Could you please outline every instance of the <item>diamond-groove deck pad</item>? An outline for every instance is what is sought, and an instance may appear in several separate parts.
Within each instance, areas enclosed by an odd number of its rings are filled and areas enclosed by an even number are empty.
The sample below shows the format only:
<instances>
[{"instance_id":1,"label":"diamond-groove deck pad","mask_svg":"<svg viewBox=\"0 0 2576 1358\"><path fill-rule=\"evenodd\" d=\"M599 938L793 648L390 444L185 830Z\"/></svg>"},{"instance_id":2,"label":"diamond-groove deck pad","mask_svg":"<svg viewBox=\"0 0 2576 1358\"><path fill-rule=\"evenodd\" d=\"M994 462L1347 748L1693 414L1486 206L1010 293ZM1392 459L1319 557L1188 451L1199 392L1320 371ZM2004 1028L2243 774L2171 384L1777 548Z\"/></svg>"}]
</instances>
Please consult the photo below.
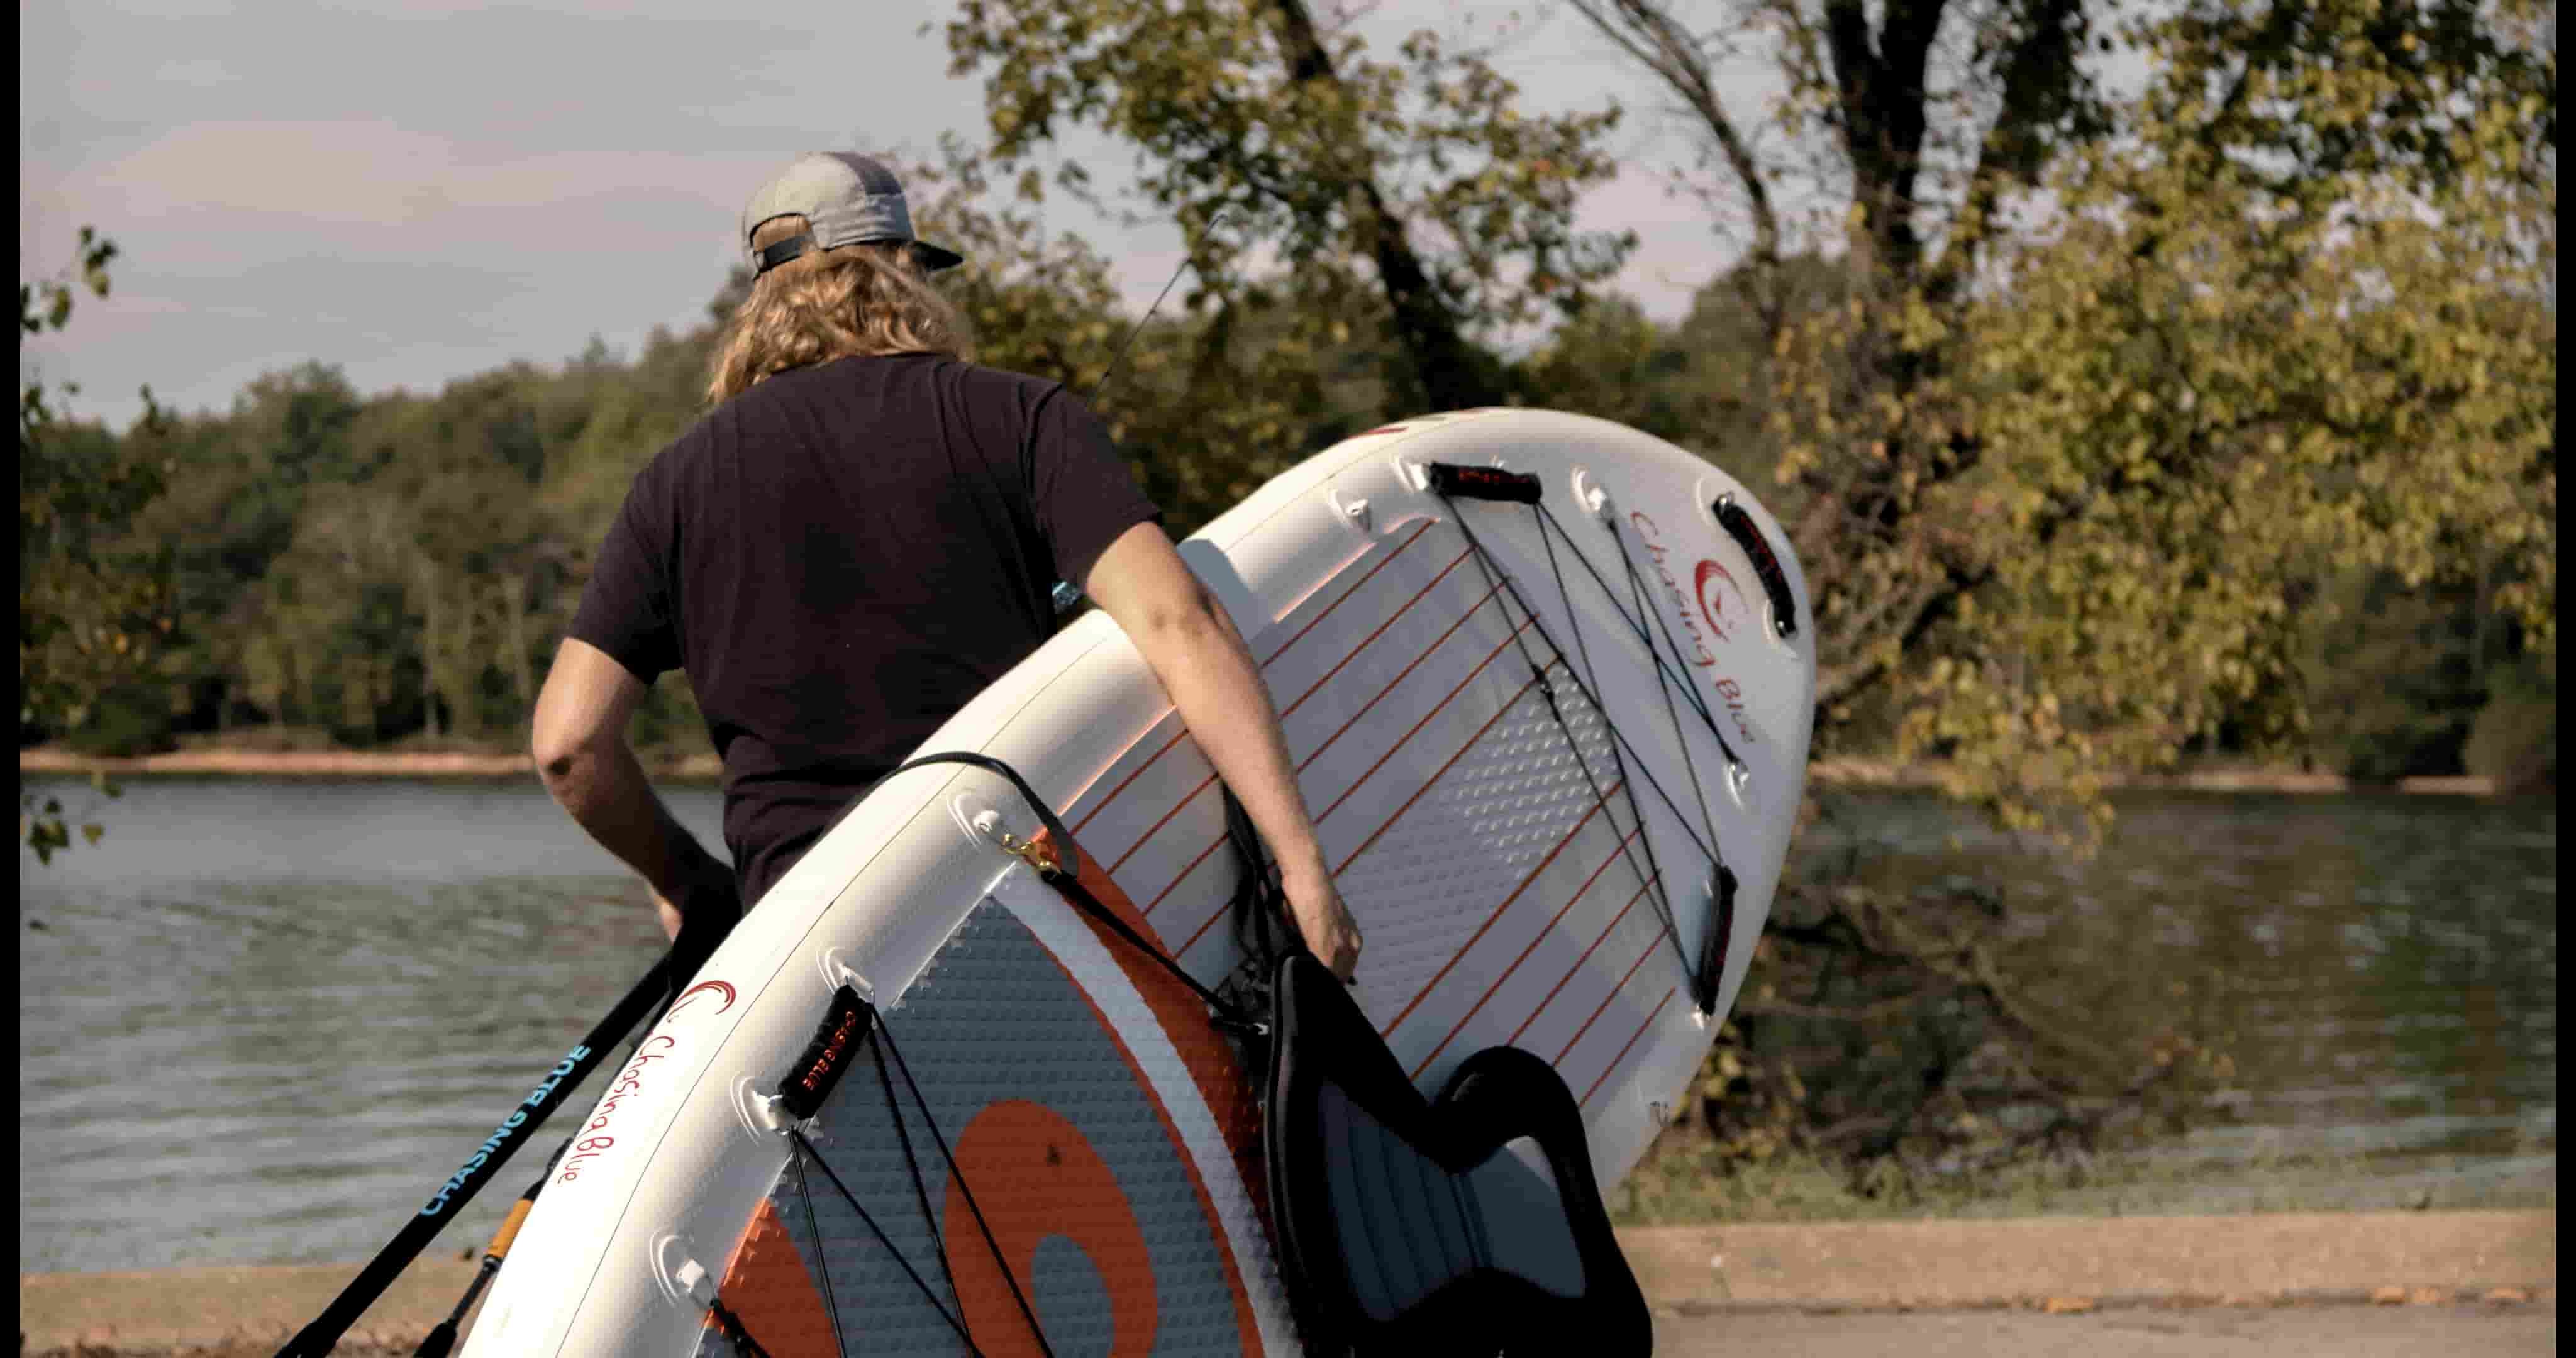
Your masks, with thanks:
<instances>
[{"instance_id":1,"label":"diamond-groove deck pad","mask_svg":"<svg viewBox=\"0 0 2576 1358\"><path fill-rule=\"evenodd\" d=\"M750 1314L753 1306L784 1319L785 1306L752 1302L753 1274L777 1274L784 1239L816 1293L827 1275L847 1354L968 1354L942 1310L962 1318L984 1354L1039 1352L995 1254L997 1246L1057 1356L1231 1354L1247 1350L1225 1250L1169 1123L1129 1054L1058 961L1009 909L986 897L882 1021L899 1060L877 1039L844 1078L809 1135L821 1156L876 1223L873 1231L816 1166L788 1164L725 1283L756 1337L775 1354L831 1351L826 1337L782 1348ZM732 1346L709 1329L698 1352L722 1358ZM942 1137L965 1182L941 1157ZM1125 1280L1114 1296L1105 1278Z\"/></svg>"}]
</instances>

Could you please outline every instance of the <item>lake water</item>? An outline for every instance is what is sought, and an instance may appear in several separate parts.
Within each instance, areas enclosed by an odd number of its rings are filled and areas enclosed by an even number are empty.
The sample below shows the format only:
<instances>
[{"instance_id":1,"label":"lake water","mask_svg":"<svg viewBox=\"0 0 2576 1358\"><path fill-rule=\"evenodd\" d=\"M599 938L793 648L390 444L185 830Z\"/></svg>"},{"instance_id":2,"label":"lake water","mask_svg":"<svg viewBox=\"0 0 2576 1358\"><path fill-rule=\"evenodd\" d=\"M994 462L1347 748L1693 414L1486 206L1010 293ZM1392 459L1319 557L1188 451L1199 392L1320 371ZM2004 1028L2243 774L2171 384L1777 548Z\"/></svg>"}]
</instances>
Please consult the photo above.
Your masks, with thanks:
<instances>
[{"instance_id":1,"label":"lake water","mask_svg":"<svg viewBox=\"0 0 2576 1358\"><path fill-rule=\"evenodd\" d=\"M41 866L21 849L21 1270L365 1260L656 956L661 942L641 887L577 832L533 782L133 779L121 801L96 802L82 782L26 779L80 807L95 801L110 837ZM2013 848L1924 795L1832 793L1835 813L1802 841L1793 872L1837 870L1857 844L1873 880L1932 891L1959 874L2012 881L2034 947L2053 949L2114 1003L2148 1003L2173 976L2220 971L2205 1019L2234 1029L2238 1077L2205 1127L2165 1148L2176 1156L2253 1162L2278 1153L2451 1150L2477 1163L2555 1169L2555 801L2182 794L2127 797L2111 843L2088 862ZM439 1242L448 1251L477 1248L539 1164L514 1162ZM675 812L712 845L720 812L712 788L669 789Z\"/></svg>"}]
</instances>

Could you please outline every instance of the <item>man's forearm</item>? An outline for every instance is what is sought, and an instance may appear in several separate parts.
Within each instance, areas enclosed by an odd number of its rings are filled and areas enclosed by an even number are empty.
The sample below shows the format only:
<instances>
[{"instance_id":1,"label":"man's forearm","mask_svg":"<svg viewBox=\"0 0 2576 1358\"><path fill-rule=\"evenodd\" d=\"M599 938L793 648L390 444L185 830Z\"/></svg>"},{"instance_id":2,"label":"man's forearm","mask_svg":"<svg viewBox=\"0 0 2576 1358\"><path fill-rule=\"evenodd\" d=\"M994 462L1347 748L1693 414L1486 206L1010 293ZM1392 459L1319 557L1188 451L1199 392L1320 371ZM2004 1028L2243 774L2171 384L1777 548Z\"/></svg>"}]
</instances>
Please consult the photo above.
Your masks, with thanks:
<instances>
[{"instance_id":1,"label":"man's forearm","mask_svg":"<svg viewBox=\"0 0 2576 1358\"><path fill-rule=\"evenodd\" d=\"M659 896L677 900L699 883L730 878L730 868L698 843L655 794L639 762L623 741L603 741L540 766L540 773L550 793L593 839L642 876Z\"/></svg>"},{"instance_id":2,"label":"man's forearm","mask_svg":"<svg viewBox=\"0 0 2576 1358\"><path fill-rule=\"evenodd\" d=\"M1275 711L1249 649L1228 620L1212 608L1198 618L1173 622L1148 639L1142 648L1195 741L1238 800L1279 861L1282 872L1292 880L1307 874L1326 879L1330 874L1295 780L1295 771Z\"/></svg>"}]
</instances>

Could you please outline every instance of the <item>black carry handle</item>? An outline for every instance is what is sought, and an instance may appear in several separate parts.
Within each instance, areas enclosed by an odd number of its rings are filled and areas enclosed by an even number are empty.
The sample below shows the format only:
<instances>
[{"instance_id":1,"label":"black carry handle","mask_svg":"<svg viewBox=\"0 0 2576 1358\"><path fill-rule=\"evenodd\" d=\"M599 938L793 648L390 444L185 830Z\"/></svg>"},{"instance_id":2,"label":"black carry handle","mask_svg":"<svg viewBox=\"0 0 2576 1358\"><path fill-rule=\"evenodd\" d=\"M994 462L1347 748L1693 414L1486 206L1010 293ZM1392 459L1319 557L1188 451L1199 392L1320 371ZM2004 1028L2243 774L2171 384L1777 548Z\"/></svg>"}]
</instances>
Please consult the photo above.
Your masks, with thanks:
<instances>
[{"instance_id":1,"label":"black carry handle","mask_svg":"<svg viewBox=\"0 0 2576 1358\"><path fill-rule=\"evenodd\" d=\"M1730 495L1722 495L1713 503L1712 511L1719 524L1747 555L1770 603L1777 632L1784 639L1795 635L1797 628L1795 603L1784 571L1770 545L1765 541L1749 513Z\"/></svg>"},{"instance_id":2,"label":"black carry handle","mask_svg":"<svg viewBox=\"0 0 2576 1358\"><path fill-rule=\"evenodd\" d=\"M1434 462L1425 464L1429 487L1436 495L1530 504L1538 504L1542 497L1541 482L1535 474L1514 472L1500 467L1479 467Z\"/></svg>"},{"instance_id":3,"label":"black carry handle","mask_svg":"<svg viewBox=\"0 0 2576 1358\"><path fill-rule=\"evenodd\" d=\"M320 1315L281 1347L276 1358L325 1358L351 1325L381 1296L439 1232L532 1136L563 1100L595 1067L620 1037L663 997L667 957L656 961L619 1002L521 1104Z\"/></svg>"}]
</instances>

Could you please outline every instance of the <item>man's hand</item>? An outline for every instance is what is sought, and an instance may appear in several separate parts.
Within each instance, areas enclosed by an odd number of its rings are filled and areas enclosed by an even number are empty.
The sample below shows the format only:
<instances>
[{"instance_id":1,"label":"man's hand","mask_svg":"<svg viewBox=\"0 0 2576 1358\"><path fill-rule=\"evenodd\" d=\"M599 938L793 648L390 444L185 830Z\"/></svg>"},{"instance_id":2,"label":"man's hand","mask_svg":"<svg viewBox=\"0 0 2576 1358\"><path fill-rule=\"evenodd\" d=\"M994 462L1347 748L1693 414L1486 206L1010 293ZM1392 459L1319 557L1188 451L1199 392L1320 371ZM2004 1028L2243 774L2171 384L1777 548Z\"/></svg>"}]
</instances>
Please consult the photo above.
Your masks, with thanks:
<instances>
[{"instance_id":1,"label":"man's hand","mask_svg":"<svg viewBox=\"0 0 2576 1358\"><path fill-rule=\"evenodd\" d=\"M1289 912L1312 953L1345 983L1352 981L1362 946L1360 930L1329 876L1314 874L1282 881Z\"/></svg>"},{"instance_id":2,"label":"man's hand","mask_svg":"<svg viewBox=\"0 0 2576 1358\"><path fill-rule=\"evenodd\" d=\"M654 890L654 904L667 936L672 939L666 980L674 998L705 964L743 914L739 894L730 873L704 873L678 893L676 901Z\"/></svg>"},{"instance_id":3,"label":"man's hand","mask_svg":"<svg viewBox=\"0 0 2576 1358\"><path fill-rule=\"evenodd\" d=\"M720 919L727 929L742 913L738 891L732 876L717 870L675 891L676 900L646 884L666 939L676 940L687 922L695 918L710 923Z\"/></svg>"}]
</instances>

